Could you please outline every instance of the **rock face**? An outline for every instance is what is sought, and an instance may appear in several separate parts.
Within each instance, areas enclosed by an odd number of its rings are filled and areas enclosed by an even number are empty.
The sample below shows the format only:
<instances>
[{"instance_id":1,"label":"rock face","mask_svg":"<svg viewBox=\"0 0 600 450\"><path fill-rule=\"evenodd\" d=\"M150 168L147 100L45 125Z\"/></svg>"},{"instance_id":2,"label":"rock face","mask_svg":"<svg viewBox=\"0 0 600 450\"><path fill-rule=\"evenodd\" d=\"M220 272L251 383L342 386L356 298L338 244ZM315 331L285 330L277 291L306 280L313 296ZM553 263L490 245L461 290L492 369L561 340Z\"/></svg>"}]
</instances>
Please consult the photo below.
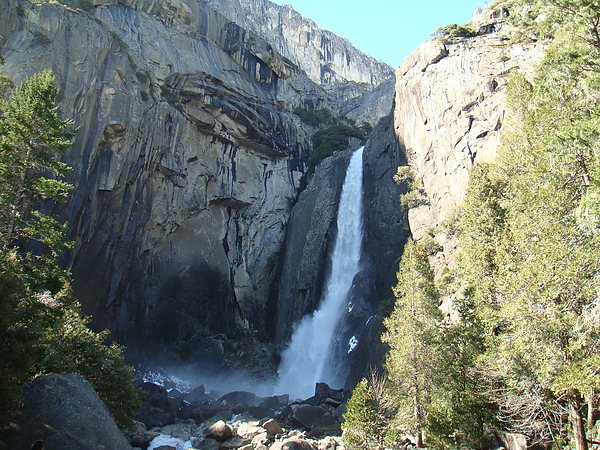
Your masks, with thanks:
<instances>
[{"instance_id":1,"label":"rock face","mask_svg":"<svg viewBox=\"0 0 600 450\"><path fill-rule=\"evenodd\" d=\"M316 169L310 183L300 196L292 211L286 236L279 283L274 284L275 289L272 298L275 322L272 326L277 342L283 342L289 338L292 330L288 325L300 320L304 315L316 309L320 301L324 282L330 266L328 259L336 230L336 222L339 199L351 152L342 152L324 160Z\"/></svg>"},{"instance_id":2,"label":"rock face","mask_svg":"<svg viewBox=\"0 0 600 450\"><path fill-rule=\"evenodd\" d=\"M295 107L335 107L328 93L305 74L321 82L342 81L376 83L389 75L389 69L358 53L345 42L313 27L304 36L320 44L301 49L291 62L295 43L281 44L307 21L291 10L265 1L247 0L230 5L193 0L174 0L167 3L150 0L97 0L84 11L74 1L72 6L19 0L0 0L0 20L1 52L7 61L1 70L16 81L44 68L53 68L62 91L61 110L72 117L79 128L74 144L63 159L74 168L70 180L76 187L67 207L57 211L68 221L77 244L66 262L73 270L75 292L98 328L107 327L132 350L184 341L193 344L204 335L265 328L269 294L291 209L298 193L313 130L292 113ZM240 19L244 11L260 6L256 22L239 25L209 4ZM378 107L368 107L368 100L359 107L361 117L369 122ZM267 41L257 31L263 31L274 43ZM271 36L266 30L280 30Z\"/></svg>"},{"instance_id":3,"label":"rock face","mask_svg":"<svg viewBox=\"0 0 600 450\"><path fill-rule=\"evenodd\" d=\"M21 432L3 439L7 449L29 449L35 441L42 440L48 449L81 450L111 449L124 450L132 448L110 415L106 406L86 380L81 376L73 374L50 374L39 376L24 386L24 405L15 421Z\"/></svg>"},{"instance_id":4,"label":"rock face","mask_svg":"<svg viewBox=\"0 0 600 450\"><path fill-rule=\"evenodd\" d=\"M400 142L406 149L408 162L422 181L426 194L424 204L409 211L410 230L417 240L427 233L433 233L444 249L431 259L438 276L444 267L453 264L457 242L436 228L464 198L470 170L475 162L493 160L499 143L505 115L505 90L510 72L514 67L529 74L542 56L543 48L537 43L511 44L506 37L510 30L504 19L510 13L504 9L485 9L474 19L473 27L484 34L470 38L451 38L446 42L435 40L425 42L407 58L397 72L394 118L396 133Z\"/></svg>"},{"instance_id":5,"label":"rock face","mask_svg":"<svg viewBox=\"0 0 600 450\"><path fill-rule=\"evenodd\" d=\"M395 184L393 177L398 166L406 164L403 151L395 135L392 116L388 115L376 126L364 149L363 201L364 229L361 271L355 276L349 298L349 305L341 320L336 335L334 359L340 365L332 370L351 388L363 377L368 367L379 363L382 356L378 338L381 328L373 328L371 323L377 314L379 302L391 302L393 297L391 288L395 283L395 275L404 244L409 234L406 212L400 208L399 198L406 188ZM337 207L351 152L344 152L327 159L317 167L314 175L294 206L287 231L280 280L275 284L276 312L275 337L280 342L287 341L292 330L283 324L294 323L319 306L324 282L330 270L329 257L336 231ZM358 346L371 350L354 352Z\"/></svg>"},{"instance_id":6,"label":"rock face","mask_svg":"<svg viewBox=\"0 0 600 450\"><path fill-rule=\"evenodd\" d=\"M301 15L288 4L278 5L266 0L207 0L208 4L245 28L254 30L269 41L279 52L304 70L311 79L317 83L324 85L347 82L366 83L372 88L393 77L392 69L385 64L377 61L358 50L347 40L319 27L311 20Z\"/></svg>"}]
</instances>

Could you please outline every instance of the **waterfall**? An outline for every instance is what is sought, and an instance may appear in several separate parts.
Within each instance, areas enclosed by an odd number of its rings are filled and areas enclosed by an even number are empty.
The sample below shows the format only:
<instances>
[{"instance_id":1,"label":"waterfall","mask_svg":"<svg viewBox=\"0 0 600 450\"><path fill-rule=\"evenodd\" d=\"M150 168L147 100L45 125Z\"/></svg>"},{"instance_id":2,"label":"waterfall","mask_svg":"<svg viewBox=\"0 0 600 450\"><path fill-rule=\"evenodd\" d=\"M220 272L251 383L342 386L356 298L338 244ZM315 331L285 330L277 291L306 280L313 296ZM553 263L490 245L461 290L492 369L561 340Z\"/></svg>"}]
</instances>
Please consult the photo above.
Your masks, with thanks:
<instances>
[{"instance_id":1,"label":"waterfall","mask_svg":"<svg viewBox=\"0 0 600 450\"><path fill-rule=\"evenodd\" d=\"M337 219L337 235L331 258L331 272L328 277L319 309L312 314L305 316L295 327L289 346L284 350L278 371L279 380L274 393L289 393L291 398L307 398L313 395L316 382L326 382L332 387L340 382L328 367L333 363L330 359L334 334L341 317L347 306L347 298L354 277L359 269L362 238L362 208L363 148L359 148L351 157L342 189Z\"/></svg>"}]
</instances>

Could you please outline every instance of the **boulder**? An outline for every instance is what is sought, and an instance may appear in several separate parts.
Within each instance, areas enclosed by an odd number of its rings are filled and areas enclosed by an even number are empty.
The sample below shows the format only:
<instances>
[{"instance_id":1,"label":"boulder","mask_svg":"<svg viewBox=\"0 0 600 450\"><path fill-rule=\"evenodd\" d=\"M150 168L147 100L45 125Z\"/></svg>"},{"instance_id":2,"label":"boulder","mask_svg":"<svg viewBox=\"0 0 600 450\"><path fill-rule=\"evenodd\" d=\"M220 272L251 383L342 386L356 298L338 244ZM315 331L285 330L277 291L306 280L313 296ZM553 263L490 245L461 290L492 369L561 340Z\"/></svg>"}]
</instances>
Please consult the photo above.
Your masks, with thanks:
<instances>
[{"instance_id":1,"label":"boulder","mask_svg":"<svg viewBox=\"0 0 600 450\"><path fill-rule=\"evenodd\" d=\"M273 410L277 410L281 408L282 404L280 403L280 399L277 397L266 397L258 406L260 407L269 409Z\"/></svg>"},{"instance_id":2,"label":"boulder","mask_svg":"<svg viewBox=\"0 0 600 450\"><path fill-rule=\"evenodd\" d=\"M341 429L340 424L334 415L322 407L318 406L305 405L301 405L295 408L291 416L291 421L297 425L303 427L309 431L319 428L323 435L337 435L341 434Z\"/></svg>"},{"instance_id":3,"label":"boulder","mask_svg":"<svg viewBox=\"0 0 600 450\"><path fill-rule=\"evenodd\" d=\"M263 432L253 437L252 442L253 447L257 447L261 445L267 445L270 441L268 434L265 432Z\"/></svg>"},{"instance_id":4,"label":"boulder","mask_svg":"<svg viewBox=\"0 0 600 450\"><path fill-rule=\"evenodd\" d=\"M229 421L233 417L233 413L232 409L228 406L217 404L203 404L197 406L197 410L200 416L206 420L210 419L213 423L219 420L225 421Z\"/></svg>"},{"instance_id":5,"label":"boulder","mask_svg":"<svg viewBox=\"0 0 600 450\"><path fill-rule=\"evenodd\" d=\"M318 450L318 448L312 443L301 439L297 437L291 437L274 443L269 450Z\"/></svg>"},{"instance_id":6,"label":"boulder","mask_svg":"<svg viewBox=\"0 0 600 450\"><path fill-rule=\"evenodd\" d=\"M74 374L51 374L38 376L23 387L24 404L14 422L21 432L10 436L3 441L8 449L29 449L36 440L42 440L46 449L77 450L95 450L101 448L116 450L133 449L114 421L105 405L91 386L82 376Z\"/></svg>"},{"instance_id":7,"label":"boulder","mask_svg":"<svg viewBox=\"0 0 600 450\"><path fill-rule=\"evenodd\" d=\"M214 439L210 438L197 438L192 441L194 449L201 450L219 450L220 446L220 443Z\"/></svg>"},{"instance_id":8,"label":"boulder","mask_svg":"<svg viewBox=\"0 0 600 450\"><path fill-rule=\"evenodd\" d=\"M223 442L225 441L234 435L232 427L221 420L207 428L205 435L206 437L214 439L219 442Z\"/></svg>"},{"instance_id":9,"label":"boulder","mask_svg":"<svg viewBox=\"0 0 600 450\"><path fill-rule=\"evenodd\" d=\"M231 392L225 395L219 399L219 403L225 401L232 406L240 404L245 404L249 406L257 406L264 400L253 393L244 391L234 391L236 392Z\"/></svg>"},{"instance_id":10,"label":"boulder","mask_svg":"<svg viewBox=\"0 0 600 450\"><path fill-rule=\"evenodd\" d=\"M161 433L152 431L148 431L145 424L141 422L136 421L133 429L126 431L126 436L133 447L142 448L144 449L148 447L151 441Z\"/></svg>"},{"instance_id":11,"label":"boulder","mask_svg":"<svg viewBox=\"0 0 600 450\"><path fill-rule=\"evenodd\" d=\"M334 389L330 387L325 383L316 383L315 392L315 396L320 396L326 399L329 398L337 401L341 403L345 400L347 400L347 396L344 389Z\"/></svg>"},{"instance_id":12,"label":"boulder","mask_svg":"<svg viewBox=\"0 0 600 450\"><path fill-rule=\"evenodd\" d=\"M151 406L148 404L144 404L140 412L139 416L139 420L144 423L147 428L162 427L168 424L171 417L171 414L159 408Z\"/></svg>"},{"instance_id":13,"label":"boulder","mask_svg":"<svg viewBox=\"0 0 600 450\"><path fill-rule=\"evenodd\" d=\"M255 436L261 433L265 432L265 428L258 426L254 423L250 422L241 422L235 430L236 434L246 439L251 439Z\"/></svg>"},{"instance_id":14,"label":"boulder","mask_svg":"<svg viewBox=\"0 0 600 450\"><path fill-rule=\"evenodd\" d=\"M273 410L271 409L266 408L257 406L252 406L254 407L250 407L248 411L251 416L256 418L257 419L271 418L275 415Z\"/></svg>"},{"instance_id":15,"label":"boulder","mask_svg":"<svg viewBox=\"0 0 600 450\"><path fill-rule=\"evenodd\" d=\"M238 436L234 436L221 443L220 448L220 450L236 450L249 444L250 442L249 440L242 438Z\"/></svg>"}]
</instances>

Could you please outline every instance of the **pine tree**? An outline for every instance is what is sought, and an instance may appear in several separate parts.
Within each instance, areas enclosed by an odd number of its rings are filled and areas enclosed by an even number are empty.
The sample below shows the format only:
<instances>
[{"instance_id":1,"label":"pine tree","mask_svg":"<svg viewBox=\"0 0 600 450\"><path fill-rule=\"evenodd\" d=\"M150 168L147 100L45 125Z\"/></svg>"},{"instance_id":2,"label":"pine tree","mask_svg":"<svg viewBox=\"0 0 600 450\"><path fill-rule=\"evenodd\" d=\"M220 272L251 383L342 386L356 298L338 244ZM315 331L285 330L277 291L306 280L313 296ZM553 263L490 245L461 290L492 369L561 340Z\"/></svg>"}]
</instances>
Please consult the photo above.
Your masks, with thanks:
<instances>
[{"instance_id":1,"label":"pine tree","mask_svg":"<svg viewBox=\"0 0 600 450\"><path fill-rule=\"evenodd\" d=\"M382 448L383 438L384 420L382 416L382 410L374 391L367 379L363 379L357 384L347 405L347 412L343 415L344 421L342 425L345 448L358 450L363 449L377 449Z\"/></svg>"},{"instance_id":2,"label":"pine tree","mask_svg":"<svg viewBox=\"0 0 600 450\"><path fill-rule=\"evenodd\" d=\"M391 347L386 360L386 367L388 375L390 402L397 408L390 433L395 429L415 435L417 447L423 447L423 436L427 421L427 414L438 378L441 358L441 328L442 316L438 307L439 295L434 283L434 277L425 252L418 243L409 240L405 246L397 275L398 283L394 289L396 304L391 316L384 321L387 330L381 339Z\"/></svg>"},{"instance_id":3,"label":"pine tree","mask_svg":"<svg viewBox=\"0 0 600 450\"><path fill-rule=\"evenodd\" d=\"M8 422L18 406L20 386L37 374L51 372L75 372L85 376L106 403L117 422L124 427L132 425L132 417L140 407L140 394L133 384L132 369L123 363L122 349L116 345L105 346L106 332L96 333L88 328L70 286L70 272L59 267L55 257L71 244L66 237L66 228L56 217L44 214L36 209L42 201L64 201L71 186L62 179L70 169L55 157L67 148L73 135L71 120L61 120L55 102L56 92L54 75L48 70L27 79L17 90L2 89L6 97L0 104L0 427ZM30 243L37 243L40 251L32 252Z\"/></svg>"},{"instance_id":4,"label":"pine tree","mask_svg":"<svg viewBox=\"0 0 600 450\"><path fill-rule=\"evenodd\" d=\"M565 435L567 419L577 450L588 449L582 407L586 400L594 400L598 387L597 367L599 363L597 297L599 266L599 207L600 165L597 151L600 134L600 110L597 99L600 94L599 50L593 42L596 31L598 6L593 2L558 2L548 2L560 8L546 10L559 26L549 32L547 28L539 33L556 37L532 81L514 72L508 89L510 120L497 163L473 170L463 216L461 241L463 245L458 272L469 287L464 291L476 306L478 316L487 326L486 354L481 366L488 378L506 426L527 434L531 441L555 440Z\"/></svg>"}]
</instances>

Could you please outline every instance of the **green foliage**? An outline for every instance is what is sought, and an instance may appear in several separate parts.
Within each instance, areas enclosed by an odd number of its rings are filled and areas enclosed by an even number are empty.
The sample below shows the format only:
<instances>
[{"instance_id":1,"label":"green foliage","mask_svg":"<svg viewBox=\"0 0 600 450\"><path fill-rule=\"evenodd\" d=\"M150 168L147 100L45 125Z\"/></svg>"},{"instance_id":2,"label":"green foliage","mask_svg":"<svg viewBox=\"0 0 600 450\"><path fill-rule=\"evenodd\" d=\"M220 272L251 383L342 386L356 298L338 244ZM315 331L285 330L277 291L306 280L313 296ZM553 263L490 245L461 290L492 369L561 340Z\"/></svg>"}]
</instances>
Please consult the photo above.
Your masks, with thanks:
<instances>
[{"instance_id":1,"label":"green foliage","mask_svg":"<svg viewBox=\"0 0 600 450\"><path fill-rule=\"evenodd\" d=\"M31 239L48 244L56 243L55 252L69 246L66 240L62 243L56 242L56 233L62 233L62 228L55 219L32 210L36 202L45 199L60 201L64 200L71 186L63 181L54 179L68 174L69 169L65 164L55 159L54 155L63 152L70 144L70 138L75 134L67 129L72 126L72 121L60 119L54 101L58 91L54 86L54 78L50 71L45 71L27 80L11 94L10 99L1 103L2 116L0 121L0 225L2 232L0 239L0 248L7 248L19 239Z\"/></svg>"},{"instance_id":2,"label":"green foliage","mask_svg":"<svg viewBox=\"0 0 600 450\"><path fill-rule=\"evenodd\" d=\"M114 31L111 30L110 33L113 40L114 44L116 44L119 49L119 51L124 52L126 52L129 48L129 46L123 40L119 35L119 34Z\"/></svg>"},{"instance_id":3,"label":"green foliage","mask_svg":"<svg viewBox=\"0 0 600 450\"><path fill-rule=\"evenodd\" d=\"M347 412L343 414L344 422L342 425L345 448L353 450L368 449L378 449L382 447L383 437L384 421L380 414L380 407L377 398L373 389L365 378L355 388L347 406Z\"/></svg>"},{"instance_id":4,"label":"green foliage","mask_svg":"<svg viewBox=\"0 0 600 450\"><path fill-rule=\"evenodd\" d=\"M582 415L572 414L566 427L566 410L581 410L582 399L594 400L600 387L597 369L600 357L597 297L600 268L598 221L600 184L600 110L597 99L600 94L599 50L595 41L599 8L597 2L574 1L533 2L524 9L522 20L531 20L530 32L542 37L554 36L555 40L532 80L513 72L507 91L510 122L496 163L473 168L459 226L462 250L457 271L466 286L465 295L485 329L485 351L477 367L485 377L507 427L526 433L532 441L559 439L571 432L578 450L586 449Z\"/></svg>"},{"instance_id":5,"label":"green foliage","mask_svg":"<svg viewBox=\"0 0 600 450\"><path fill-rule=\"evenodd\" d=\"M440 325L442 321L441 313L438 308L439 294L434 283L434 278L426 254L419 244L409 240L405 246L397 275L398 283L393 290L396 297L396 304L391 316L384 321L387 330L381 339L391 347L386 360L386 369L388 374L390 401L397 409L391 427L405 433L410 433L422 436L427 423L427 415L434 393L436 381L439 377L442 354Z\"/></svg>"},{"instance_id":6,"label":"green foliage","mask_svg":"<svg viewBox=\"0 0 600 450\"><path fill-rule=\"evenodd\" d=\"M314 169L322 160L336 152L347 148L349 144L349 138L354 137L362 140L365 136L362 129L342 124L337 124L318 131L313 135L313 150L308 160L309 170Z\"/></svg>"},{"instance_id":7,"label":"green foliage","mask_svg":"<svg viewBox=\"0 0 600 450\"><path fill-rule=\"evenodd\" d=\"M435 240L432 236L426 235L419 240L419 243L427 255L432 256L444 250L442 245Z\"/></svg>"},{"instance_id":8,"label":"green foliage","mask_svg":"<svg viewBox=\"0 0 600 450\"><path fill-rule=\"evenodd\" d=\"M150 80L150 72L147 70L143 71L136 71L136 75L139 81L143 84L145 84L149 82Z\"/></svg>"},{"instance_id":9,"label":"green foliage","mask_svg":"<svg viewBox=\"0 0 600 450\"><path fill-rule=\"evenodd\" d=\"M370 135L373 130L373 128L371 124L367 122L363 122L360 126L361 130L362 129L366 136Z\"/></svg>"},{"instance_id":10,"label":"green foliage","mask_svg":"<svg viewBox=\"0 0 600 450\"><path fill-rule=\"evenodd\" d=\"M87 12L91 12L95 10L95 5L93 0L78 0L77 3L77 7L82 10Z\"/></svg>"},{"instance_id":11,"label":"green foliage","mask_svg":"<svg viewBox=\"0 0 600 450\"><path fill-rule=\"evenodd\" d=\"M50 71L45 71L25 81L15 91L5 90L6 98L0 104L0 238L0 425L5 425L15 412L19 397L20 386L35 375L50 372L76 372L86 377L107 405L113 416L121 426L130 426L133 414L139 409L140 397L132 382L132 369L123 364L122 349L116 345L104 345L107 333L93 333L86 325L87 319L81 316L79 305L70 290L70 274L57 265L54 257L73 244L66 239L66 227L55 217L38 212L34 207L41 201L64 201L71 186L61 179L70 169L54 156L67 149L74 134L71 121L60 119L54 100L57 94L54 77ZM33 241L41 244L43 252L36 254L26 250Z\"/></svg>"},{"instance_id":12,"label":"green foliage","mask_svg":"<svg viewBox=\"0 0 600 450\"><path fill-rule=\"evenodd\" d=\"M435 30L432 36L441 37L472 37L477 35L477 32L467 25L458 25L454 23L439 28Z\"/></svg>"},{"instance_id":13,"label":"green foliage","mask_svg":"<svg viewBox=\"0 0 600 450\"><path fill-rule=\"evenodd\" d=\"M78 307L64 310L59 318L53 326L47 333L41 344L44 351L39 370L46 373L52 372L65 373L71 372L81 374L94 388L105 403L118 425L123 428L131 428L134 424L132 419L141 406L141 393L133 383L134 379L132 369L124 364L122 352L122 348L116 344L107 345L104 343L109 331L95 333L86 326L89 319L82 317Z\"/></svg>"},{"instance_id":14,"label":"green foliage","mask_svg":"<svg viewBox=\"0 0 600 450\"><path fill-rule=\"evenodd\" d=\"M168 86L162 85L161 86L161 96L168 102L172 104L175 103L179 102L179 99L175 93Z\"/></svg>"},{"instance_id":15,"label":"green foliage","mask_svg":"<svg viewBox=\"0 0 600 450\"><path fill-rule=\"evenodd\" d=\"M419 206L428 204L428 199L421 178L417 177L413 169L409 166L399 166L396 173L393 178L397 184L406 184L408 189L406 193L400 196L400 205L407 208L414 208Z\"/></svg>"},{"instance_id":16,"label":"green foliage","mask_svg":"<svg viewBox=\"0 0 600 450\"><path fill-rule=\"evenodd\" d=\"M317 110L313 109L309 109L300 107L296 107L293 112L305 123L311 126L318 127L334 124L335 120L334 116L330 110L326 108L322 108Z\"/></svg>"}]
</instances>

